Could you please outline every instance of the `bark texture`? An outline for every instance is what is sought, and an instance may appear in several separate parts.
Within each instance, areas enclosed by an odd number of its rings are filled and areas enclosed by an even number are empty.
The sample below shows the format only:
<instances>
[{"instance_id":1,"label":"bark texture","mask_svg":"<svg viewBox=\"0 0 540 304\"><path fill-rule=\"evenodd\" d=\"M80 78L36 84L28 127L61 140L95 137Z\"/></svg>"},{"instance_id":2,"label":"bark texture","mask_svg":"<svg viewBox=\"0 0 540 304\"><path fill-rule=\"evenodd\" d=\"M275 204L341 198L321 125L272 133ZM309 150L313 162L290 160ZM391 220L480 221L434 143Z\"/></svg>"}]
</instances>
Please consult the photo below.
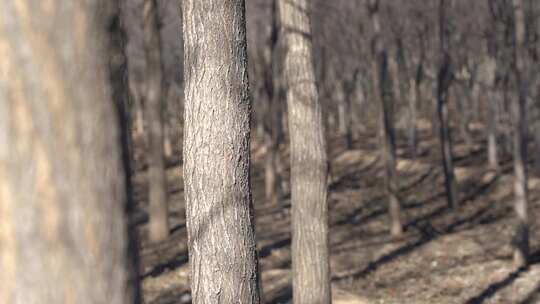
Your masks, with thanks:
<instances>
[{"instance_id":1,"label":"bark texture","mask_svg":"<svg viewBox=\"0 0 540 304\"><path fill-rule=\"evenodd\" d=\"M148 129L148 144L147 148L149 193L149 215L150 219L149 230L149 237L151 241L158 242L166 239L169 235L167 185L165 170L164 147L164 115L163 76L160 33L159 28L159 14L156 0L145 0L143 4L144 32L144 44L146 59L146 114Z\"/></svg>"},{"instance_id":2,"label":"bark texture","mask_svg":"<svg viewBox=\"0 0 540 304\"><path fill-rule=\"evenodd\" d=\"M118 126L108 84L109 75L106 66L107 45L106 28L110 17L106 1L92 1L76 0L65 2L28 0L0 2L0 131L0 245L0 303L134 303L127 289L126 257L127 233L123 207L126 199Z\"/></svg>"},{"instance_id":3,"label":"bark texture","mask_svg":"<svg viewBox=\"0 0 540 304\"><path fill-rule=\"evenodd\" d=\"M184 71L186 84L185 91L184 170L187 221L193 303L259 303L258 267L250 186L250 103L248 89L245 14L245 5L243 0L228 1L214 0L184 0L183 8L185 62Z\"/></svg>"},{"instance_id":4,"label":"bark texture","mask_svg":"<svg viewBox=\"0 0 540 304\"><path fill-rule=\"evenodd\" d=\"M289 122L291 170L292 238L293 298L295 304L325 304L331 302L328 237L327 174L327 158L321 106L318 97L313 65L309 0L278 0L281 25L281 33L285 50L284 75L286 79Z\"/></svg>"}]
</instances>

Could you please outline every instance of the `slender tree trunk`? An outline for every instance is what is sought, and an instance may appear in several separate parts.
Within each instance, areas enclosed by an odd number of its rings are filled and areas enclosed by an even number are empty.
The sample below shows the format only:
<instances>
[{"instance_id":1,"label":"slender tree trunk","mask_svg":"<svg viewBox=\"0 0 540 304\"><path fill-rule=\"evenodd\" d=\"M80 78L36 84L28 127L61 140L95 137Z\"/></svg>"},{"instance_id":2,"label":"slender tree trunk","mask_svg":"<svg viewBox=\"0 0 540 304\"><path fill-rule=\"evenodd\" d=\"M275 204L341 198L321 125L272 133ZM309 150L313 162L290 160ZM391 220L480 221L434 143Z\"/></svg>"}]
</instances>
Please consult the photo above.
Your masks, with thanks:
<instances>
[{"instance_id":1,"label":"slender tree trunk","mask_svg":"<svg viewBox=\"0 0 540 304\"><path fill-rule=\"evenodd\" d=\"M243 0L224 1L218 0L183 0L185 98L184 161L184 180L193 303L260 303L257 256L255 238L250 181L250 115L251 105L248 89L245 14L245 4Z\"/></svg>"},{"instance_id":2,"label":"slender tree trunk","mask_svg":"<svg viewBox=\"0 0 540 304\"><path fill-rule=\"evenodd\" d=\"M499 165L497 147L497 132L498 110L496 97L496 93L490 90L488 93L487 107L488 113L487 121L488 119L488 148L487 146L488 154L488 162L491 169L496 171L499 169Z\"/></svg>"},{"instance_id":3,"label":"slender tree trunk","mask_svg":"<svg viewBox=\"0 0 540 304\"><path fill-rule=\"evenodd\" d=\"M164 149L163 151L165 158L170 158L173 156L173 152L172 135L172 128L168 122L168 119L165 119L166 122L163 125L164 129L163 130L163 139L164 137L163 144Z\"/></svg>"},{"instance_id":4,"label":"slender tree trunk","mask_svg":"<svg viewBox=\"0 0 540 304\"><path fill-rule=\"evenodd\" d=\"M417 155L417 141L418 143L417 134L417 130L416 125L418 113L417 115L418 92L419 94L418 87L418 83L414 77L409 79L409 122L408 133L409 147L411 151L411 156L415 159Z\"/></svg>"},{"instance_id":5,"label":"slender tree trunk","mask_svg":"<svg viewBox=\"0 0 540 304\"><path fill-rule=\"evenodd\" d=\"M524 266L528 264L529 244L528 205L527 172L527 153L526 149L527 145L526 99L527 91L525 84L524 61L526 57L525 42L525 24L523 6L522 0L513 0L514 15L515 21L515 51L514 66L518 90L517 99L512 104L512 110L515 127L513 139L514 139L514 170L515 178L514 183L515 203L514 207L517 217L518 222L515 228L514 241L514 263L518 266Z\"/></svg>"},{"instance_id":6,"label":"slender tree trunk","mask_svg":"<svg viewBox=\"0 0 540 304\"><path fill-rule=\"evenodd\" d=\"M350 99L350 95L344 85L337 86L338 96L338 110L339 132L340 136L345 137L345 145L346 149L350 149L352 145L351 117L350 113L351 109Z\"/></svg>"},{"instance_id":7,"label":"slender tree trunk","mask_svg":"<svg viewBox=\"0 0 540 304\"><path fill-rule=\"evenodd\" d=\"M281 33L285 49L284 73L287 84L287 96L291 153L292 255L293 281L293 299L295 304L325 304L331 302L328 231L327 180L328 167L321 105L318 98L313 63L310 17L309 17L311 5L308 0L279 0L279 9L281 24Z\"/></svg>"},{"instance_id":8,"label":"slender tree trunk","mask_svg":"<svg viewBox=\"0 0 540 304\"><path fill-rule=\"evenodd\" d=\"M165 170L164 149L164 121L163 112L164 112L162 55L161 52L161 43L159 27L159 14L156 0L144 0L143 9L144 31L144 44L146 59L146 116L148 123L148 145L147 149L148 169L149 197L149 214L150 218L149 231L149 237L151 241L156 242L165 240L169 235L167 185Z\"/></svg>"},{"instance_id":9,"label":"slender tree trunk","mask_svg":"<svg viewBox=\"0 0 540 304\"><path fill-rule=\"evenodd\" d=\"M127 229L123 207L126 201L124 171L121 160L120 135L108 84L106 26L110 24L111 16L106 1L90 1L50 2L46 5L36 0L0 1L0 97L0 245L0 303L114 303L134 303L127 286L128 276L126 268Z\"/></svg>"},{"instance_id":10,"label":"slender tree trunk","mask_svg":"<svg viewBox=\"0 0 540 304\"><path fill-rule=\"evenodd\" d=\"M144 85L139 82L134 80L130 80L129 84L130 90L130 94L132 102L132 110L131 108L132 113L134 129L134 133L136 138L145 138L144 117L144 108L143 103L144 95L143 90L144 92Z\"/></svg>"},{"instance_id":11,"label":"slender tree trunk","mask_svg":"<svg viewBox=\"0 0 540 304\"><path fill-rule=\"evenodd\" d=\"M451 92L452 99L456 100L459 109L460 115L459 114L460 120L460 130L461 136L465 143L466 149L470 151L473 147L474 142L469 127L471 120L472 112L474 112L474 106L475 100L479 97L474 93L468 92L468 90L474 90L473 88L477 86L475 83L472 87L466 86L465 85L461 88L454 87L453 86L454 90L450 90ZM461 91L462 94L459 94L458 91Z\"/></svg>"},{"instance_id":12,"label":"slender tree trunk","mask_svg":"<svg viewBox=\"0 0 540 304\"><path fill-rule=\"evenodd\" d=\"M267 151L265 166L265 192L267 202L276 205L281 201L282 197L280 163L281 161L279 153L280 144L283 138L283 133L281 119L282 114L281 97L281 88L279 78L279 68L278 64L280 59L279 53L279 24L277 8L277 0L272 0L272 27L268 46L270 50L269 62L266 63L268 70L266 77L269 109L268 126L269 124L268 133L266 137L268 150Z\"/></svg>"},{"instance_id":13,"label":"slender tree trunk","mask_svg":"<svg viewBox=\"0 0 540 304\"><path fill-rule=\"evenodd\" d=\"M124 169L124 175L126 194L126 200L125 211L128 221L133 214L135 209L135 204L133 197L131 174L131 170L133 150L133 140L131 136L131 128L129 116L129 101L130 95L128 83L128 72L127 57L125 53L127 37L124 29L122 9L125 0L107 1L110 8L111 16L108 26L109 32L109 69L112 98L115 105L118 119L120 123L120 135L122 147L122 162ZM135 225L128 225L128 245L126 249L128 276L128 291L132 297L134 304L142 303L142 296L139 281L139 265L140 267L137 228Z\"/></svg>"},{"instance_id":14,"label":"slender tree trunk","mask_svg":"<svg viewBox=\"0 0 540 304\"><path fill-rule=\"evenodd\" d=\"M374 95L379 105L380 119L380 136L382 147L382 158L384 159L385 173L385 190L388 201L389 201L390 229L392 235L398 236L403 233L401 221L401 204L397 192L395 149L395 139L393 123L393 106L390 94L387 93L386 86L389 85L388 72L388 57L381 36L381 28L378 8L379 4L379 0L370 0L369 6L370 16L373 25L374 53L374 58L372 66L372 71L374 91ZM395 71L397 74L397 63Z\"/></svg>"},{"instance_id":15,"label":"slender tree trunk","mask_svg":"<svg viewBox=\"0 0 540 304\"><path fill-rule=\"evenodd\" d=\"M439 136L445 180L446 195L449 207L454 208L458 208L458 192L454 172L452 150L452 146L449 123L448 102L448 93L450 84L452 80L452 75L449 48L449 34L447 33L446 6L445 0L440 0L439 10L440 50L441 55L437 80L437 94L436 98L437 112L439 131Z\"/></svg>"}]
</instances>

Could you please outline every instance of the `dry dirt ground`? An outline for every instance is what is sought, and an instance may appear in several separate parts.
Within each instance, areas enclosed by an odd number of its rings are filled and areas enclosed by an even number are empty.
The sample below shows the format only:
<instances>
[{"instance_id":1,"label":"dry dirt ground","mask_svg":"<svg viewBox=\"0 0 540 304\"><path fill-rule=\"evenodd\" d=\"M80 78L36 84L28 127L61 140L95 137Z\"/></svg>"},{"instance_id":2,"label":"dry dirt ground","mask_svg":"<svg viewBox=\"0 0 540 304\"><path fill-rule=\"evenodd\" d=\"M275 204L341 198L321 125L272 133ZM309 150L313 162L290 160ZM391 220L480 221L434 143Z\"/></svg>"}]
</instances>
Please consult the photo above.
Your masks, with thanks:
<instances>
[{"instance_id":1,"label":"dry dirt ground","mask_svg":"<svg viewBox=\"0 0 540 304\"><path fill-rule=\"evenodd\" d=\"M460 141L455 146L456 173L460 190L460 206L456 211L446 207L442 172L437 142L432 139L427 130L421 130L420 154L416 159L409 159L405 147L398 150L401 197L403 201L405 230L403 237L395 238L389 235L385 198L382 194L382 164L377 156L377 140L375 134L364 134L356 140L353 149L345 151L339 139L330 143L333 177L329 188L331 265L334 303L344 304L407 303L461 303L465 304L484 303L540 303L540 256L540 241L538 217L540 213L540 180L531 167L530 182L530 205L532 259L533 263L528 269L516 269L512 267L510 242L514 217L512 209L512 166L510 158L503 159L500 172L493 172L488 169L483 142L479 134L474 147L467 147ZM172 237L162 244L149 244L146 240L146 187L144 165L140 165L135 176L135 197L139 204L136 220L139 225L141 244L141 271L145 301L149 304L190 303L188 265L181 168L181 162L171 158L168 171L171 211ZM256 213L256 225L265 303L291 303L290 262L290 202L288 193L279 207L265 204L263 194L263 169L264 151L254 148L252 180ZM287 160L287 152L283 150L283 157Z\"/></svg>"}]
</instances>

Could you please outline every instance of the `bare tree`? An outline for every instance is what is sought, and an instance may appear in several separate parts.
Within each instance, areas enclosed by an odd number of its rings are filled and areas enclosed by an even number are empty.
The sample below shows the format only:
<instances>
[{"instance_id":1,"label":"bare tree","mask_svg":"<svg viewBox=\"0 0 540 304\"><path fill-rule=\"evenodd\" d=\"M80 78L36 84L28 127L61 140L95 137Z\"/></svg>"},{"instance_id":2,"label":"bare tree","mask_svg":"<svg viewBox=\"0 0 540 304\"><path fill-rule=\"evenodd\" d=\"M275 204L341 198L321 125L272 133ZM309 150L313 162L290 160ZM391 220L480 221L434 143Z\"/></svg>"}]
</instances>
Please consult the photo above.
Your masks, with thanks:
<instances>
[{"instance_id":1,"label":"bare tree","mask_svg":"<svg viewBox=\"0 0 540 304\"><path fill-rule=\"evenodd\" d=\"M518 222L515 229L514 240L514 263L518 266L524 266L528 263L529 243L528 209L527 168L527 138L526 105L527 91L524 69L524 61L527 55L525 48L525 18L522 0L513 0L515 38L514 53L514 69L518 90L517 99L512 104L512 109L515 126L514 135L514 188L515 198L514 207L517 217Z\"/></svg>"},{"instance_id":2,"label":"bare tree","mask_svg":"<svg viewBox=\"0 0 540 304\"><path fill-rule=\"evenodd\" d=\"M318 97L313 64L310 17L310 0L278 0L281 25L281 33L285 50L284 75L287 85L287 97L291 154L292 255L293 279L293 299L296 304L313 303L323 304L331 302L328 237L327 174L327 158L321 107Z\"/></svg>"},{"instance_id":3,"label":"bare tree","mask_svg":"<svg viewBox=\"0 0 540 304\"><path fill-rule=\"evenodd\" d=\"M243 0L226 1L214 0L187 0L183 2L185 97L184 162L184 180L193 303L259 303L258 265L255 239L250 181L250 102L248 88L245 16L245 4Z\"/></svg>"},{"instance_id":4,"label":"bare tree","mask_svg":"<svg viewBox=\"0 0 540 304\"><path fill-rule=\"evenodd\" d=\"M449 207L454 208L458 208L458 195L454 172L452 150L451 136L450 132L448 103L449 87L453 78L449 45L449 35L446 15L448 9L446 0L440 0L439 5L439 33L440 53L437 80L437 88L436 101L439 132L439 137L445 180L446 195Z\"/></svg>"},{"instance_id":5,"label":"bare tree","mask_svg":"<svg viewBox=\"0 0 540 304\"><path fill-rule=\"evenodd\" d=\"M401 223L401 208L399 198L397 193L395 143L395 138L393 122L393 104L388 89L389 60L382 37L379 13L379 8L380 4L379 0L369 0L368 7L373 29L373 55L372 72L373 92L378 104L380 104L379 112L380 114L380 136L382 148L381 150L385 168L385 191L389 204L389 210L391 225L391 235L401 235L403 231ZM394 62L394 75L397 79L397 63Z\"/></svg>"},{"instance_id":6,"label":"bare tree","mask_svg":"<svg viewBox=\"0 0 540 304\"><path fill-rule=\"evenodd\" d=\"M161 41L159 27L159 14L156 0L144 0L143 5L144 35L144 43L146 58L146 70L145 74L146 78L146 114L148 129L148 171L149 193L149 213L150 217L149 234L150 240L157 242L166 239L169 235L168 211L167 184L165 171L164 146L164 117L163 74L161 48Z\"/></svg>"},{"instance_id":7,"label":"bare tree","mask_svg":"<svg viewBox=\"0 0 540 304\"><path fill-rule=\"evenodd\" d=\"M120 134L108 83L106 27L111 17L107 1L93 1L47 2L28 0L16 1L8 0L0 2L0 51L3 59L0 63L0 241L0 303L134 303L128 287L126 265L127 231L123 208L126 196L120 146Z\"/></svg>"}]
</instances>

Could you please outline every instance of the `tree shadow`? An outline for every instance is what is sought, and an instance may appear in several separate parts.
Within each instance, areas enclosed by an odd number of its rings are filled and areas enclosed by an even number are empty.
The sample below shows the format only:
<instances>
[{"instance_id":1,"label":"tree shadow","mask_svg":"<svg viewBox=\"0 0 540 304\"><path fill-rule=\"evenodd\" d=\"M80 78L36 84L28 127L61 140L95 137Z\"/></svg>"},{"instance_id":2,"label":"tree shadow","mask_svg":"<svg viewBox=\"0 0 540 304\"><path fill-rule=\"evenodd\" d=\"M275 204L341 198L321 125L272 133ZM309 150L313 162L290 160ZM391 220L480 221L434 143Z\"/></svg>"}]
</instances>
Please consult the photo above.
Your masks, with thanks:
<instances>
[{"instance_id":1,"label":"tree shadow","mask_svg":"<svg viewBox=\"0 0 540 304\"><path fill-rule=\"evenodd\" d=\"M274 304L279 304L292 303L292 287L291 285L287 285L287 286L281 289L274 293L266 299L267 303Z\"/></svg>"},{"instance_id":2,"label":"tree shadow","mask_svg":"<svg viewBox=\"0 0 540 304\"><path fill-rule=\"evenodd\" d=\"M188 262L189 258L187 250L179 253L171 260L159 263L146 273L142 275L141 280L150 277L156 277L164 273L164 272L174 270L182 266Z\"/></svg>"},{"instance_id":3,"label":"tree shadow","mask_svg":"<svg viewBox=\"0 0 540 304\"><path fill-rule=\"evenodd\" d=\"M529 267L522 267L514 271L509 274L503 279L489 285L481 292L478 295L474 296L465 302L465 304L481 304L493 297L496 293L505 288L509 286L518 278L523 274L530 270L530 266L536 264L540 262L540 250L531 255ZM540 296L540 283L524 300L519 303L522 304L530 304L535 303Z\"/></svg>"},{"instance_id":4,"label":"tree shadow","mask_svg":"<svg viewBox=\"0 0 540 304\"><path fill-rule=\"evenodd\" d=\"M487 300L496 294L500 290L512 284L522 273L526 272L526 268L521 268L511 273L506 277L502 280L491 284L483 291L479 294L471 298L464 303L468 304L480 304Z\"/></svg>"},{"instance_id":5,"label":"tree shadow","mask_svg":"<svg viewBox=\"0 0 540 304\"><path fill-rule=\"evenodd\" d=\"M291 242L291 238L290 236L275 242L274 242L268 245L262 247L259 251L259 258L264 258L268 256L272 253L273 250L275 250L290 246Z\"/></svg>"},{"instance_id":6,"label":"tree shadow","mask_svg":"<svg viewBox=\"0 0 540 304\"><path fill-rule=\"evenodd\" d=\"M529 293L526 298L522 300L519 304L531 304L538 303L540 299L540 283L539 283L534 290Z\"/></svg>"},{"instance_id":7,"label":"tree shadow","mask_svg":"<svg viewBox=\"0 0 540 304\"><path fill-rule=\"evenodd\" d=\"M489 210L493 208L493 204L490 204L467 217L460 219L454 221L441 229L435 229L430 223L431 220L442 215L451 209L446 205L436 209L428 214L413 220L405 226L407 228L416 227L421 234L419 239L394 250L380 257L376 260L371 262L364 268L351 274L333 278L334 281L344 281L355 280L366 276L375 271L383 265L396 259L401 256L406 255L440 237L441 236L455 232L459 228L464 226L470 223L473 224L482 216L488 213ZM471 195L464 197L461 206L463 206L463 202L469 201L488 190L498 177L496 176L487 183L482 185L474 192Z\"/></svg>"}]
</instances>

